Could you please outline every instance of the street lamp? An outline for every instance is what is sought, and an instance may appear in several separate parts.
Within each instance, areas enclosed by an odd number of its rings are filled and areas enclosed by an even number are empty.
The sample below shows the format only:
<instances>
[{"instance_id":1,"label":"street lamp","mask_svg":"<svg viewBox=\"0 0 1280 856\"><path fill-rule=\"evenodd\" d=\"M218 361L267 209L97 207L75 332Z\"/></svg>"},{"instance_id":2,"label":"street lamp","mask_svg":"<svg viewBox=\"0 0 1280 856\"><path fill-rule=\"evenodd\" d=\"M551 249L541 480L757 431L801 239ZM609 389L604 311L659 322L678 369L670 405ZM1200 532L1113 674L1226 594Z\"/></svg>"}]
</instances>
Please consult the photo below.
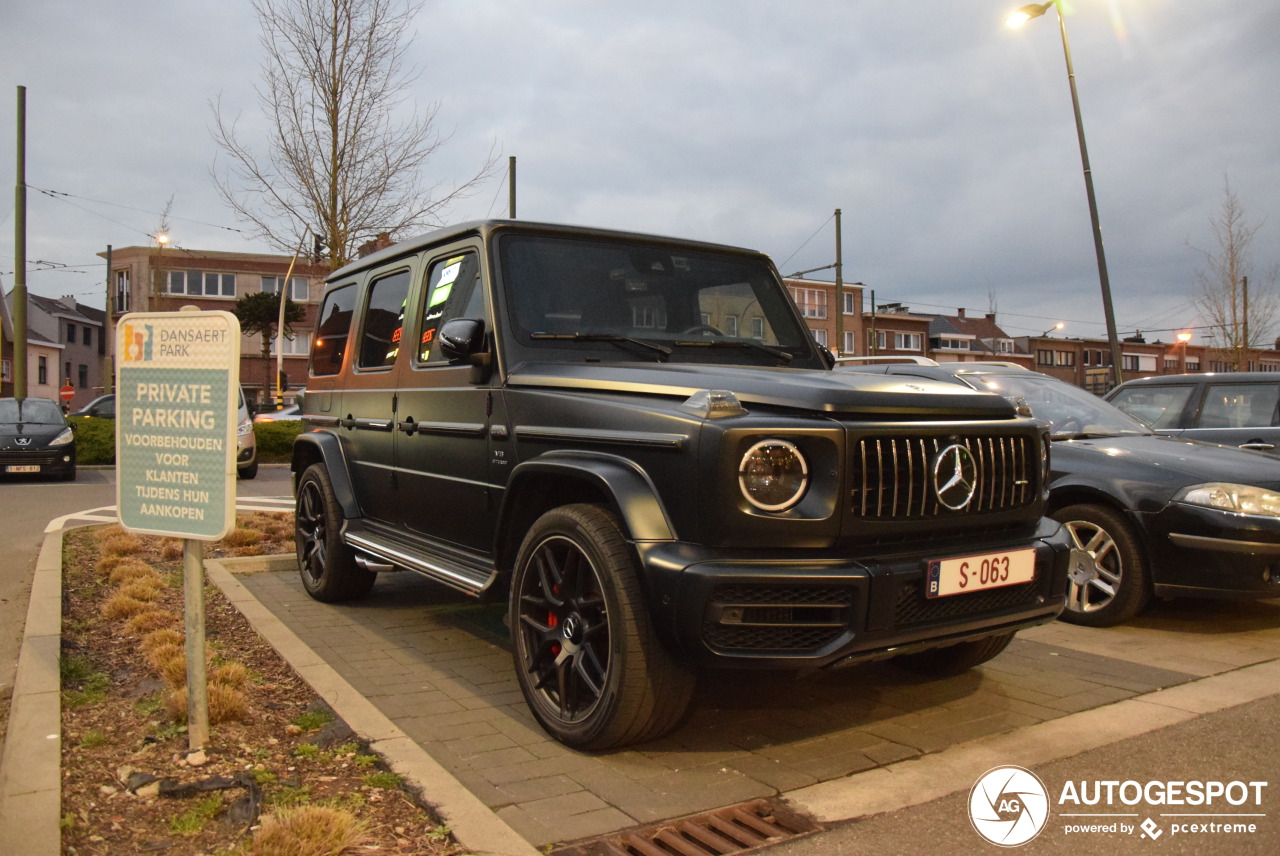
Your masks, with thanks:
<instances>
[{"instance_id":1,"label":"street lamp","mask_svg":"<svg viewBox=\"0 0 1280 856\"><path fill-rule=\"evenodd\" d=\"M1040 334L1039 339L1047 336L1052 332L1063 329L1065 326L1065 322L1058 322L1052 327L1045 331Z\"/></svg>"},{"instance_id":2,"label":"street lamp","mask_svg":"<svg viewBox=\"0 0 1280 856\"><path fill-rule=\"evenodd\" d=\"M1060 31L1073 107L1090 214L1112 365L1113 382L1118 385L1123 381L1121 366L1121 353L1114 315L1112 299L1090 165L1087 150L1075 77L1064 18L1059 0L1051 0L1047 3L1026 5L1018 9L1006 19L1009 26L1018 26L1029 20L1042 16L1052 7L1056 10L1060 26Z\"/></svg>"},{"instance_id":3,"label":"street lamp","mask_svg":"<svg viewBox=\"0 0 1280 856\"><path fill-rule=\"evenodd\" d=\"M1176 337L1179 344L1180 359L1179 361L1180 373L1186 373L1187 347L1189 342L1192 337L1192 333L1188 331L1178 332Z\"/></svg>"}]
</instances>

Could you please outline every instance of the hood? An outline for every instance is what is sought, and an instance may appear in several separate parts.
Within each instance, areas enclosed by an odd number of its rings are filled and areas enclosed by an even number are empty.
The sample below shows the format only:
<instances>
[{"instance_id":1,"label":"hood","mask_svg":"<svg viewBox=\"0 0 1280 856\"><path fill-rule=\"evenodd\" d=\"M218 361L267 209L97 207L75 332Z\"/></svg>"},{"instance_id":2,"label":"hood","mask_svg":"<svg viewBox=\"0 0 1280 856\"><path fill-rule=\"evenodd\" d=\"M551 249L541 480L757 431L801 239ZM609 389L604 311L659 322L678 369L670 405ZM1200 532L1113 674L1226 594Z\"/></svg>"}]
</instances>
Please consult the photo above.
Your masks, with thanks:
<instances>
[{"instance_id":1,"label":"hood","mask_svg":"<svg viewBox=\"0 0 1280 856\"><path fill-rule=\"evenodd\" d=\"M10 423L0 423L0 448L28 448L15 445L14 439L18 437L31 438L30 448L42 447L66 430L68 426L37 423Z\"/></svg>"},{"instance_id":2,"label":"hood","mask_svg":"<svg viewBox=\"0 0 1280 856\"><path fill-rule=\"evenodd\" d=\"M1093 439L1054 441L1051 452L1054 471L1077 473L1087 470L1106 473L1109 478L1182 486L1213 482L1244 484L1280 489L1280 460L1262 453L1159 435L1134 435Z\"/></svg>"},{"instance_id":3,"label":"hood","mask_svg":"<svg viewBox=\"0 0 1280 856\"><path fill-rule=\"evenodd\" d=\"M537 387L672 397L681 401L699 390L732 390L745 406L758 405L829 414L885 415L904 418L933 417L941 419L1015 419L1015 410L1003 397L953 384L912 377L898 377L818 370L677 363L522 363L509 372L508 387Z\"/></svg>"}]
</instances>

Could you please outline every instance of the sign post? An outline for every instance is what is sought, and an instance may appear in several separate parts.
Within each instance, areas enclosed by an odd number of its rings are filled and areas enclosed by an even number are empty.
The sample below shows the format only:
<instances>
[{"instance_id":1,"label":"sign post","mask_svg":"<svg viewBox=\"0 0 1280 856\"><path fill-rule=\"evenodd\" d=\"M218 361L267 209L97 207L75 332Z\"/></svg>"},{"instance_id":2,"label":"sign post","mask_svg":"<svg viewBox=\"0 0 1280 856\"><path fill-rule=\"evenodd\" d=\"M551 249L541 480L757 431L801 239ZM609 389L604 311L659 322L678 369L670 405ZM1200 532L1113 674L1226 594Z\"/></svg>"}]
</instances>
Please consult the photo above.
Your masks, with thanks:
<instances>
[{"instance_id":1,"label":"sign post","mask_svg":"<svg viewBox=\"0 0 1280 856\"><path fill-rule=\"evenodd\" d=\"M183 538L189 749L200 751L209 739L204 627L204 572L201 541L221 539L234 527L240 336L239 322L232 313L203 311L189 306L180 312L130 313L119 319L116 338L117 404L116 417L117 506L122 527L131 532Z\"/></svg>"}]
</instances>

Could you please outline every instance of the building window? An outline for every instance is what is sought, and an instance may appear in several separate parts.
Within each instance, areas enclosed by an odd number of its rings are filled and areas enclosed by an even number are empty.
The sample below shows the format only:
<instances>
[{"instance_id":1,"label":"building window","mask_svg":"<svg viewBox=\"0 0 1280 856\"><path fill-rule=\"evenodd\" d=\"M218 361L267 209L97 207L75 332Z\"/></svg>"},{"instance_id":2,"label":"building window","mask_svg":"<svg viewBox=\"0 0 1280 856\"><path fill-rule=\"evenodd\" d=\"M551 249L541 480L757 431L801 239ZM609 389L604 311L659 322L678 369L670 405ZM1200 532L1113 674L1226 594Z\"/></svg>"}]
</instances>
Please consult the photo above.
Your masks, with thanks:
<instances>
[{"instance_id":1,"label":"building window","mask_svg":"<svg viewBox=\"0 0 1280 856\"><path fill-rule=\"evenodd\" d=\"M894 346L895 350L916 351L921 351L921 334L917 333L908 333L894 332Z\"/></svg>"},{"instance_id":2,"label":"building window","mask_svg":"<svg viewBox=\"0 0 1280 856\"><path fill-rule=\"evenodd\" d=\"M938 340L938 348L948 350L962 350L966 351L970 350L970 340L964 339L947 338L943 337Z\"/></svg>"},{"instance_id":3,"label":"building window","mask_svg":"<svg viewBox=\"0 0 1280 856\"><path fill-rule=\"evenodd\" d=\"M118 313L130 311L131 303L130 279L128 270L120 270L115 272L115 298L114 311Z\"/></svg>"},{"instance_id":4,"label":"building window","mask_svg":"<svg viewBox=\"0 0 1280 856\"><path fill-rule=\"evenodd\" d=\"M736 337L738 336L738 317L735 315L730 315L725 318L725 334L729 336Z\"/></svg>"},{"instance_id":5,"label":"building window","mask_svg":"<svg viewBox=\"0 0 1280 856\"><path fill-rule=\"evenodd\" d=\"M791 289L794 300L803 317L823 319L827 318L827 295L824 290L800 288Z\"/></svg>"},{"instance_id":6,"label":"building window","mask_svg":"<svg viewBox=\"0 0 1280 856\"><path fill-rule=\"evenodd\" d=\"M820 328L811 331L815 341L823 348L827 348L827 333L826 329Z\"/></svg>"},{"instance_id":7,"label":"building window","mask_svg":"<svg viewBox=\"0 0 1280 856\"><path fill-rule=\"evenodd\" d=\"M69 385L71 381L72 373L72 363L68 360L64 365L64 371L63 378L65 379L65 383Z\"/></svg>"},{"instance_id":8,"label":"building window","mask_svg":"<svg viewBox=\"0 0 1280 856\"><path fill-rule=\"evenodd\" d=\"M288 298L296 302L305 302L308 297L308 280L304 277L289 277ZM263 276L261 280L261 291L269 293L279 293L280 285L284 278Z\"/></svg>"},{"instance_id":9,"label":"building window","mask_svg":"<svg viewBox=\"0 0 1280 856\"><path fill-rule=\"evenodd\" d=\"M1195 358L1188 357L1186 363L1185 368L1187 372L1198 372L1200 369L1199 357Z\"/></svg>"},{"instance_id":10,"label":"building window","mask_svg":"<svg viewBox=\"0 0 1280 856\"><path fill-rule=\"evenodd\" d=\"M78 387L81 389L87 389L89 385L88 380L88 366L83 364L78 366Z\"/></svg>"},{"instance_id":11,"label":"building window","mask_svg":"<svg viewBox=\"0 0 1280 856\"><path fill-rule=\"evenodd\" d=\"M293 339L284 338L283 354L287 356L292 355L300 355L305 356L309 354L310 350L310 338L309 334L295 334ZM277 354L277 345L279 341L279 335L272 338L270 353L273 356Z\"/></svg>"},{"instance_id":12,"label":"building window","mask_svg":"<svg viewBox=\"0 0 1280 856\"><path fill-rule=\"evenodd\" d=\"M7 381L12 379L11 372L11 362L8 360L0 361L0 380L4 380Z\"/></svg>"},{"instance_id":13,"label":"building window","mask_svg":"<svg viewBox=\"0 0 1280 856\"><path fill-rule=\"evenodd\" d=\"M171 294L183 294L191 296L218 297L236 297L236 278L234 274L225 274L197 271L169 271L167 278L167 291Z\"/></svg>"},{"instance_id":14,"label":"building window","mask_svg":"<svg viewBox=\"0 0 1280 856\"><path fill-rule=\"evenodd\" d=\"M85 326L83 329L82 341L84 346L92 346L92 327Z\"/></svg>"},{"instance_id":15,"label":"building window","mask_svg":"<svg viewBox=\"0 0 1280 856\"><path fill-rule=\"evenodd\" d=\"M754 316L751 320L752 338L759 340L763 340L764 336L764 319L759 316Z\"/></svg>"},{"instance_id":16,"label":"building window","mask_svg":"<svg viewBox=\"0 0 1280 856\"><path fill-rule=\"evenodd\" d=\"M1055 365L1062 367L1073 367L1075 363L1075 356L1074 352L1066 351L1057 351L1055 354Z\"/></svg>"},{"instance_id":17,"label":"building window","mask_svg":"<svg viewBox=\"0 0 1280 856\"><path fill-rule=\"evenodd\" d=\"M841 352L851 355L857 355L857 334L853 331L844 331L844 345Z\"/></svg>"},{"instance_id":18,"label":"building window","mask_svg":"<svg viewBox=\"0 0 1280 856\"><path fill-rule=\"evenodd\" d=\"M860 295L846 292L843 296L843 314L850 315L858 314L860 307L855 304L855 298L860 304Z\"/></svg>"},{"instance_id":19,"label":"building window","mask_svg":"<svg viewBox=\"0 0 1280 856\"><path fill-rule=\"evenodd\" d=\"M38 356L38 365L37 380L38 384L43 385L48 384L48 370L47 357L43 356Z\"/></svg>"},{"instance_id":20,"label":"building window","mask_svg":"<svg viewBox=\"0 0 1280 856\"><path fill-rule=\"evenodd\" d=\"M73 344L76 342L76 324L69 322L67 323L66 334L67 334L66 341Z\"/></svg>"},{"instance_id":21,"label":"building window","mask_svg":"<svg viewBox=\"0 0 1280 856\"><path fill-rule=\"evenodd\" d=\"M1038 349L1036 353L1036 364L1042 366L1053 366L1053 352L1050 350L1044 350Z\"/></svg>"},{"instance_id":22,"label":"building window","mask_svg":"<svg viewBox=\"0 0 1280 856\"><path fill-rule=\"evenodd\" d=\"M1005 354L1011 354L1015 352L1013 340L1000 339L996 341L996 349L998 353Z\"/></svg>"},{"instance_id":23,"label":"building window","mask_svg":"<svg viewBox=\"0 0 1280 856\"><path fill-rule=\"evenodd\" d=\"M886 335L885 331L872 329L867 331L868 337L868 349L871 351L881 351L886 349Z\"/></svg>"},{"instance_id":24,"label":"building window","mask_svg":"<svg viewBox=\"0 0 1280 856\"><path fill-rule=\"evenodd\" d=\"M1122 369L1125 371L1140 371L1139 356L1135 355L1122 355Z\"/></svg>"}]
</instances>

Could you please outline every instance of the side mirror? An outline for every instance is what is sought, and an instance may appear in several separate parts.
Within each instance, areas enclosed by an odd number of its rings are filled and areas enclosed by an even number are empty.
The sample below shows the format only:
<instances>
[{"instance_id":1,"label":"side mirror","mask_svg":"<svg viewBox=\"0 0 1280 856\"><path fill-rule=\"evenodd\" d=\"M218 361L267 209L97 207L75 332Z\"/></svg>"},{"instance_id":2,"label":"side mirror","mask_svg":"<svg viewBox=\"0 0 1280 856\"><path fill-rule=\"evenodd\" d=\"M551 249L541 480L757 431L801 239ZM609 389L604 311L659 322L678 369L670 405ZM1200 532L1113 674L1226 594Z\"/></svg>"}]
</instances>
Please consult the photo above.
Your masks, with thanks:
<instances>
[{"instance_id":1,"label":"side mirror","mask_svg":"<svg viewBox=\"0 0 1280 856\"><path fill-rule=\"evenodd\" d=\"M485 343L485 325L482 319L458 318L447 321L442 327L439 333L441 352L452 362L461 362L468 361L483 350Z\"/></svg>"}]
</instances>

